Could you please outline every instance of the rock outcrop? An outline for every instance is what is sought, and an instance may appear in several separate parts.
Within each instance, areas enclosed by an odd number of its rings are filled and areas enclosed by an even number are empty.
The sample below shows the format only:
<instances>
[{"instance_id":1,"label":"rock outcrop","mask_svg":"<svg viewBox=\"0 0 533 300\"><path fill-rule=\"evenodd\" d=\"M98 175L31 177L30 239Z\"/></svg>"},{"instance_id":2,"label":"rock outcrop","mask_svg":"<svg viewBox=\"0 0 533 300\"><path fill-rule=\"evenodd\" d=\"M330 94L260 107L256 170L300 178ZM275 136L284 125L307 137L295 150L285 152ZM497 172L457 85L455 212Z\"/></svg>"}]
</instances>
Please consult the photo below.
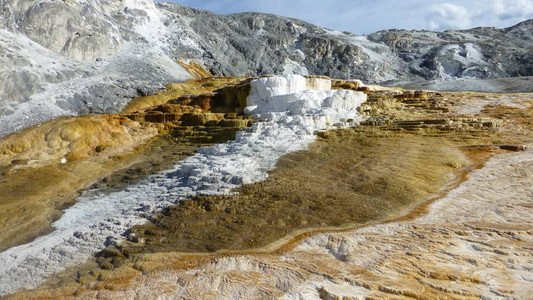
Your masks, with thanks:
<instances>
[{"instance_id":1,"label":"rock outcrop","mask_svg":"<svg viewBox=\"0 0 533 300\"><path fill-rule=\"evenodd\" d=\"M107 58L118 53L127 41L140 38L139 33L134 27L141 25L148 25L158 20L157 10L153 1L147 0L113 1L106 0L74 1L7 0L2 2L2 15L1 26L11 31L21 33L42 46L61 55L75 59L88 61Z\"/></svg>"},{"instance_id":2,"label":"rock outcrop","mask_svg":"<svg viewBox=\"0 0 533 300\"><path fill-rule=\"evenodd\" d=\"M111 113L120 111L132 97L156 93L163 88L162 83L187 79L191 77L188 73L161 49L160 36L180 35L180 29L172 30L172 34L163 33L167 28L163 22L165 16L151 0L113 1L29 1L7 0L0 3L0 106L0 136L61 116L97 113Z\"/></svg>"},{"instance_id":3,"label":"rock outcrop","mask_svg":"<svg viewBox=\"0 0 533 300\"><path fill-rule=\"evenodd\" d=\"M373 41L389 45L394 54L407 64L409 73L419 76L426 80L458 78L486 78L528 76L532 73L533 57L529 49L533 41L531 33L533 29L533 20L529 20L511 27L503 29L489 28L476 28L468 30L438 32L394 30L382 31L371 34L368 38Z\"/></svg>"}]
</instances>

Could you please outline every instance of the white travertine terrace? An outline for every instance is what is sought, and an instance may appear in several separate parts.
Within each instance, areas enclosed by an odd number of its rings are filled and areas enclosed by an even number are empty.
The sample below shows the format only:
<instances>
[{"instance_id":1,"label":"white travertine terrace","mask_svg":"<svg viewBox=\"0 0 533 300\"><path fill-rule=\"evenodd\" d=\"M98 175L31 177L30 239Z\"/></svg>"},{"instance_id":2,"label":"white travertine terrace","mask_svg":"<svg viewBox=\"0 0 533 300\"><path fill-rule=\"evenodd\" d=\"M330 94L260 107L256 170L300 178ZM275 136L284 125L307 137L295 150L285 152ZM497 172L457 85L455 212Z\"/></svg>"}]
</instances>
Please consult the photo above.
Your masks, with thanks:
<instances>
[{"instance_id":1,"label":"white travertine terrace","mask_svg":"<svg viewBox=\"0 0 533 300\"><path fill-rule=\"evenodd\" d=\"M358 119L356 108L367 99L364 93L345 90L327 91L306 90L306 79L298 75L262 78L253 81L246 111L255 117L267 121L255 123L252 128L238 133L236 140L210 147L201 148L197 154L184 160L173 169L153 175L140 183L126 188L122 191L106 194L90 191L81 196L75 205L66 210L61 218L53 224L55 231L30 243L9 249L0 254L0 275L0 295L5 295L23 288L34 288L51 275L85 260L108 244L122 240L124 232L131 226L145 222L145 216L173 204L180 199L200 194L214 194L229 193L233 187L263 180L267 177L267 172L275 167L276 161L285 154L304 149L315 139L314 132L338 126L347 126Z\"/></svg>"}]
</instances>

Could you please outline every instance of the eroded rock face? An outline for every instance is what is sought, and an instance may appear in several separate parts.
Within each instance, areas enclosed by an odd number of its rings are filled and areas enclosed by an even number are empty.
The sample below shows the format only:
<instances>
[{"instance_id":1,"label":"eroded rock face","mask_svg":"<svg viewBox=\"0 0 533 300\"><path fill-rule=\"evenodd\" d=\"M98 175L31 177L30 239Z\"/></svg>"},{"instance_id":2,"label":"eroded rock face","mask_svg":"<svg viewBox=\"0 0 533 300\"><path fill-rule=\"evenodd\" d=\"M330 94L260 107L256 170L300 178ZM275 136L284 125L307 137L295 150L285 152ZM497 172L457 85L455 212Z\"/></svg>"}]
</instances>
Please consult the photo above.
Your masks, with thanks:
<instances>
[{"instance_id":1,"label":"eroded rock face","mask_svg":"<svg viewBox=\"0 0 533 300\"><path fill-rule=\"evenodd\" d=\"M396 55L406 62L409 68L409 72L422 77L426 80L458 78L491 78L500 77L527 76L531 74L532 57L528 48L532 40L533 20L529 20L505 29L487 28L480 27L468 30L455 31L451 30L440 33L425 31L390 30L377 32L368 36L370 40L389 45Z\"/></svg>"},{"instance_id":2,"label":"eroded rock face","mask_svg":"<svg viewBox=\"0 0 533 300\"><path fill-rule=\"evenodd\" d=\"M27 1L10 0L2 2L4 14L4 27L20 32L44 47L67 57L82 60L94 60L98 58L105 58L117 54L124 42L129 40L137 34L132 31L133 27L147 22L151 14L153 18L156 8L153 2L144 0L126 1L41 1L33 0Z\"/></svg>"},{"instance_id":3,"label":"eroded rock face","mask_svg":"<svg viewBox=\"0 0 533 300\"><path fill-rule=\"evenodd\" d=\"M299 20L258 13L247 13L227 15L216 15L209 12L166 3L158 3L158 7L176 14L174 18L185 16L192 19L187 25L195 36L205 37L197 42L204 48L202 52L188 51L177 55L199 60L215 75L256 75L288 73L305 75L310 74L324 75L334 78L360 78L372 82L392 79L387 72L394 69L400 62L391 56L387 46L370 42L365 38L331 31ZM376 69L380 72L367 72ZM380 57L377 60L370 57Z\"/></svg>"},{"instance_id":4,"label":"eroded rock face","mask_svg":"<svg viewBox=\"0 0 533 300\"><path fill-rule=\"evenodd\" d=\"M356 78L372 83L460 78L464 77L485 78L531 75L531 57L529 49L532 37L531 31L532 21L530 20L506 29L485 28L457 31L448 31L441 33L424 31L387 30L361 37L329 30L298 20L265 14L245 13L220 16L204 11L160 2L159 8L192 18L189 27L195 34L207 38L198 41L204 49L205 54L190 52L186 53L191 57L202 61L213 74L223 75L242 74L257 75L275 73L319 74L341 79Z\"/></svg>"}]
</instances>

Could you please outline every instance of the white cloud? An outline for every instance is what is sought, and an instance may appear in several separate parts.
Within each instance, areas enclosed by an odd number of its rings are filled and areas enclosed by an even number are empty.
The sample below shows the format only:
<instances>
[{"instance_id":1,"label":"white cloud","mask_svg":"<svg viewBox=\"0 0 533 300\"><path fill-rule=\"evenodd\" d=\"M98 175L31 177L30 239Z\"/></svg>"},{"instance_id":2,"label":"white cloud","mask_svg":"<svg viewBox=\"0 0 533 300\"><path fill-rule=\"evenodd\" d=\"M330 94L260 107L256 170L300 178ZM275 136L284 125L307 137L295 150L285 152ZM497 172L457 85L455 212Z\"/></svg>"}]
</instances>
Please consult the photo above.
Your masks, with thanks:
<instances>
[{"instance_id":1,"label":"white cloud","mask_svg":"<svg viewBox=\"0 0 533 300\"><path fill-rule=\"evenodd\" d=\"M529 0L496 0L493 5L492 9L491 9L500 20L504 20L520 18L527 18L533 16L533 1Z\"/></svg>"},{"instance_id":2,"label":"white cloud","mask_svg":"<svg viewBox=\"0 0 533 300\"><path fill-rule=\"evenodd\" d=\"M472 23L470 14L467 8L457 5L450 3L443 3L439 4L436 4L432 6L429 13L426 17L426 19L429 29L434 30L455 29L466 28L470 27Z\"/></svg>"},{"instance_id":3,"label":"white cloud","mask_svg":"<svg viewBox=\"0 0 533 300\"><path fill-rule=\"evenodd\" d=\"M435 30L458 29L467 29L473 27L483 26L504 27L511 26L524 20L533 18L533 0L483 0L464 2L463 0L460 5L451 2L460 2L455 0L451 0L448 2L432 5L426 16L426 25L428 29Z\"/></svg>"}]
</instances>

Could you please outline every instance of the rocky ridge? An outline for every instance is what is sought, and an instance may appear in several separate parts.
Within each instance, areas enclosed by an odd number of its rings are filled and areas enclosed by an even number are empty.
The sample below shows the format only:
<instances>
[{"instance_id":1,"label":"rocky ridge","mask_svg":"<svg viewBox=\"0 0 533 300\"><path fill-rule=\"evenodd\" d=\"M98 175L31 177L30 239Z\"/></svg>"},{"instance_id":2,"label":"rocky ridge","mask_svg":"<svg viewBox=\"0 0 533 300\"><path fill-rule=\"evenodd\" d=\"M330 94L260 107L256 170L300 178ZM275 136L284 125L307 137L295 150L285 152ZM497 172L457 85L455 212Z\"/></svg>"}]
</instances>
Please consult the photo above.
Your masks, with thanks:
<instances>
[{"instance_id":1,"label":"rocky ridge","mask_svg":"<svg viewBox=\"0 0 533 300\"><path fill-rule=\"evenodd\" d=\"M286 72L317 74L337 78L358 78L369 83L394 83L403 81L451 79L457 77L488 78L497 77L524 76L532 74L533 57L531 55L533 19L505 29L487 28L443 32L392 30L381 31L365 36L356 36L347 32L339 32L316 26L299 20L266 14L254 13L245 13L226 15L217 15L209 12L161 2L158 7L191 18L189 25L194 32L199 45L204 49L204 53L188 53L192 58L201 60L213 74L224 75L236 74L247 75L272 74Z\"/></svg>"},{"instance_id":2,"label":"rocky ridge","mask_svg":"<svg viewBox=\"0 0 533 300\"><path fill-rule=\"evenodd\" d=\"M1 136L62 115L72 115L120 111L133 96L152 94L164 87L160 83L186 80L192 76L176 60L201 65L214 75L237 76L291 73L325 75L335 78L359 78L371 83L394 83L449 79L457 77L487 78L532 75L532 20L504 29L486 28L441 32L389 30L363 36L329 30L299 20L266 14L252 13L222 15L169 3L155 3L150 0L104 1L38 1L3 0L0 9L0 96Z\"/></svg>"}]
</instances>

